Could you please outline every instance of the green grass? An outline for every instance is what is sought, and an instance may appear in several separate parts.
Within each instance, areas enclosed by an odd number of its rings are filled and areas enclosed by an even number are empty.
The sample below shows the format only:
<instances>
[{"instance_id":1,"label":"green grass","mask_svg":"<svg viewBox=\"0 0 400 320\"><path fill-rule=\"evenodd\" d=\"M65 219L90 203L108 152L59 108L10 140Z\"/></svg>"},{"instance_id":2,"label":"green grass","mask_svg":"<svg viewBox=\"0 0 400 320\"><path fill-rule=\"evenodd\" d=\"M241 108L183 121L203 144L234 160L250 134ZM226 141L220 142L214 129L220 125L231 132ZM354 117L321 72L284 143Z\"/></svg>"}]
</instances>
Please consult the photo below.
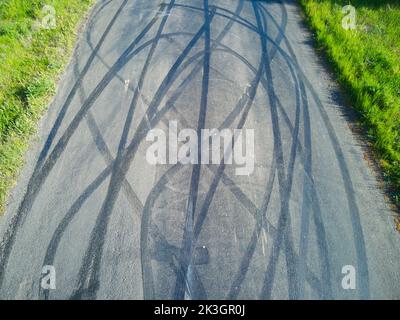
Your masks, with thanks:
<instances>
[{"instance_id":1,"label":"green grass","mask_svg":"<svg viewBox=\"0 0 400 320\"><path fill-rule=\"evenodd\" d=\"M49 103L54 93L57 80L69 58L71 54L76 36L77 26L94 0L0 0L0 214L4 211L8 192L13 185L24 161L24 156L30 139L36 130L38 121ZM48 13L42 11L43 5L50 5L55 8L56 16L56 27L52 29L45 29L37 26Z\"/></svg>"},{"instance_id":2,"label":"green grass","mask_svg":"<svg viewBox=\"0 0 400 320\"><path fill-rule=\"evenodd\" d=\"M400 205L400 0L387 1L383 0L356 0L348 1L320 0L300 0L309 24L316 34L317 43L325 52L335 71L342 86L349 95L352 105L359 111L362 124L366 131L376 158L379 162L395 203ZM356 8L356 30L345 30L342 26L342 19L345 15L342 11L342 7L349 4Z\"/></svg>"}]
</instances>

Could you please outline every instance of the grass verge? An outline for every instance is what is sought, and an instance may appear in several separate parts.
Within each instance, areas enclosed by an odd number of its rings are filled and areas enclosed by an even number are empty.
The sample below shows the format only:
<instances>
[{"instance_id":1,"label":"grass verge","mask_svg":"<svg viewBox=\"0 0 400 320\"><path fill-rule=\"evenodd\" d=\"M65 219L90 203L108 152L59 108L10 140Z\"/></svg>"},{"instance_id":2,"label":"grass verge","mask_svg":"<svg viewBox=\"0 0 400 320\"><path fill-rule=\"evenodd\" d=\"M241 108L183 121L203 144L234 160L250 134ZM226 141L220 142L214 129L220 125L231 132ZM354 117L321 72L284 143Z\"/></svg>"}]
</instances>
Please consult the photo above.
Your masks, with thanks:
<instances>
[{"instance_id":1,"label":"grass verge","mask_svg":"<svg viewBox=\"0 0 400 320\"><path fill-rule=\"evenodd\" d=\"M371 143L374 154L382 169L391 196L398 207L400 203L400 40L400 0L348 0L344 1L324 0L300 0L306 16L308 23L315 32L318 46L325 51L329 61L332 65L342 86L349 95L353 105L360 113L363 126L366 130L368 139ZM347 5L351 5L356 8L355 23L355 29L346 30L342 25L343 20L349 12L343 12L342 8Z\"/></svg>"},{"instance_id":2,"label":"grass verge","mask_svg":"<svg viewBox=\"0 0 400 320\"><path fill-rule=\"evenodd\" d=\"M36 130L38 121L45 110L55 92L56 83L70 57L76 37L79 23L94 1L90 0L50 0L46 1L36 0L0 0L0 214L4 212L8 192L13 185L24 161L24 156L30 139Z\"/></svg>"}]
</instances>

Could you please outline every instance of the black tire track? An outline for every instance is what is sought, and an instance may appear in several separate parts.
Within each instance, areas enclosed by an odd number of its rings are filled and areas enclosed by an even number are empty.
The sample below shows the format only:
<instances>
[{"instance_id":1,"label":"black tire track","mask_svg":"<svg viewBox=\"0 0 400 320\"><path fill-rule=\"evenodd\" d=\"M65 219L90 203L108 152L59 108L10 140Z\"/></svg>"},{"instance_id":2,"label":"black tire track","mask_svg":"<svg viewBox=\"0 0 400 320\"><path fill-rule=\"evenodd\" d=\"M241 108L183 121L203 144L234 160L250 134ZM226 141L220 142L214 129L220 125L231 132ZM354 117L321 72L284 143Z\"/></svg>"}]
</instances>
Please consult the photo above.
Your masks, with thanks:
<instances>
[{"instance_id":1,"label":"black tire track","mask_svg":"<svg viewBox=\"0 0 400 320\"><path fill-rule=\"evenodd\" d=\"M22 224L43 184L51 170L65 148L70 138L75 131L84 115L89 109L105 87L112 78L114 73L126 63L126 59L131 49L141 40L158 18L158 14L144 29L124 53L110 71L99 84L68 127L66 131L52 151L45 162L44 157L50 144L47 141L38 160L33 173L28 183L27 190L16 214L11 219L9 226L4 234L3 239L0 245L0 288L4 278L5 271L12 248L19 228ZM55 134L64 116L60 115L52 130ZM106 35L121 11L123 7L114 16L106 31ZM62 109L66 111L70 102L68 99ZM74 95L79 86L74 86ZM89 58L94 59L95 53ZM99 48L103 42L99 42ZM72 95L69 99L72 100Z\"/></svg>"},{"instance_id":2,"label":"black tire track","mask_svg":"<svg viewBox=\"0 0 400 320\"><path fill-rule=\"evenodd\" d=\"M300 245L300 251L298 255L294 252L289 233L290 229L290 218L288 213L286 218L281 216L278 228L269 232L275 232L274 240L276 245L278 256L282 240L286 248L286 254L288 270L289 285L290 287L289 294L292 298L301 297L303 291L305 279L321 288L321 293L322 297L330 297L330 272L325 233L318 200L312 178L312 156L311 133L309 118L308 102L306 88L310 91L312 97L318 108L327 130L339 164L345 186L353 229L356 231L354 236L359 269L361 272L358 283L362 284L360 292L360 297L369 297L368 274L368 268L366 256L364 239L362 233L362 229L359 217L359 213L349 172L344 157L343 153L333 127L325 110L315 91L301 70L289 42L284 34L284 30L279 30L279 39L271 39L268 35L266 28L266 19L264 13L270 16L272 21L280 29L278 25L268 11L261 5L257 5L253 4L255 9L258 13L259 18L256 26L232 12L232 18L216 12L215 15L228 18L230 22L238 23L258 33L265 43L265 49L268 41L273 45L267 64L272 60L273 55L277 52L287 61L291 72L295 70L296 76L299 80L299 84L301 93L304 127L304 148L302 148L298 138L299 124L299 108L296 112L296 121L295 126L291 129L293 140L290 158L291 160L286 178L284 175L284 168L279 168L278 173L281 197L283 202L281 190L290 189L291 183L291 176L290 172L293 171L296 155L296 151L302 149L305 151L303 161L302 161L305 166L304 185L308 184L312 191L303 193L303 199L308 197L312 202L313 217L317 232L318 247L320 251L321 263L322 283L318 283L318 281L307 269L306 260L309 217L307 213L309 210L308 206L302 208L301 227L301 239L306 239ZM66 216L71 217L71 212L75 211L74 215L79 209L79 203L83 203L92 192L115 168L116 160L110 159L109 165L95 180L78 199ZM278 116L278 108L283 113L284 109L279 103L279 101L273 90L272 76L266 69L267 77L267 82L262 76L260 80L264 87L272 89L271 97L275 100L275 106L271 108L273 113L275 130L278 135L277 144L274 143L274 152L276 145L279 152L280 139ZM171 266L177 273L185 274L181 268L183 263L177 256L178 248L170 248L172 258ZM54 163L47 161L41 166L44 161L41 155L37 164L37 170L42 171L47 162L50 171L58 157L51 157L59 144L58 143L49 157ZM275 262L272 258L268 266L266 279L272 280L270 285L271 289L264 288L268 294L272 288L273 277L274 271L268 271L274 269ZM127 153L135 149L131 142L125 152L121 152L121 159L129 158ZM47 174L38 174L36 184L45 182ZM266 228L267 222L255 215L255 220L258 225L258 221L262 227ZM36 193L31 193L30 200L26 202L31 205L40 189L40 184ZM0 257L7 256L7 260L10 253L5 253L4 242L1 245ZM286 53L279 45L283 38L290 53ZM13 231L9 228L6 233L5 240L15 238L15 235L11 235ZM159 119L167 110L166 106L160 113L155 115L153 119ZM223 181L229 179L217 170L216 175L220 175L219 179ZM4 271L7 262L0 264L0 271ZM161 237L161 234L154 233L154 229L149 232L155 237ZM230 11L222 8L216 7L217 11L224 11L230 13ZM256 240L260 231L259 226L255 230ZM29 187L22 204L29 197ZM204 288L199 288L202 296L206 294ZM125 175L121 183L124 188L126 180ZM162 239L161 244L168 247L168 243ZM288 125L290 125L290 119L286 117L285 119ZM295 277L293 277L292 270L288 268L294 268ZM17 215L22 215L23 210L19 210ZM240 193L237 187L235 192L238 196ZM41 152L46 156L49 150ZM2 272L0 272L0 286L2 279ZM131 52L128 56L132 57L135 53ZM55 139L49 136L47 141ZM63 234L56 232L57 237ZM65 146L69 138L66 136ZM29 210L29 208L25 210L25 216ZM194 283L199 283L201 287L200 279ZM244 199L245 195L242 193L241 198ZM66 227L64 219L62 225ZM197 10L204 10L200 8L194 8ZM59 142L60 143L64 137L63 135ZM55 129L54 137L58 129ZM283 232L283 238L279 240L282 234ZM175 6L185 6L175 4ZM277 159L280 157L278 152ZM116 71L114 75L118 76ZM143 134L137 135L143 137ZM48 147L50 149L51 141ZM284 6L282 2L278 1L280 3ZM61 116L61 124L63 116ZM284 203L281 207L285 207Z\"/></svg>"},{"instance_id":3,"label":"black tire track","mask_svg":"<svg viewBox=\"0 0 400 320\"><path fill-rule=\"evenodd\" d=\"M315 283L315 278L313 282ZM308 278L310 278L309 276Z\"/></svg>"},{"instance_id":4,"label":"black tire track","mask_svg":"<svg viewBox=\"0 0 400 320\"><path fill-rule=\"evenodd\" d=\"M106 234L108 221L114 205L122 185L122 183L129 168L139 144L140 138L146 130L147 122L152 119L162 99L172 84L174 79L174 75L179 67L201 36L205 31L205 26L203 25L177 59L159 87L138 128L132 141L122 154L116 160L113 167L113 172L107 194L102 206L102 208L97 218L95 228L96 232L92 232L91 237L90 244L86 253L84 259L79 277L78 287L76 291L72 294L71 298L78 298L82 297L95 298L99 286L98 279L99 279L100 263L104 241L104 235Z\"/></svg>"},{"instance_id":5,"label":"black tire track","mask_svg":"<svg viewBox=\"0 0 400 320\"><path fill-rule=\"evenodd\" d=\"M299 128L299 119L298 115L299 109L299 105L296 109L296 124L294 128L294 137L289 159L287 176L285 178L284 161L281 133L279 126L279 120L277 110L277 106L271 68L271 61L266 51L267 57L265 63L265 70L267 79L269 102L271 109L271 113L274 137L274 147L277 159L277 167L279 183L279 190L281 203L280 214L278 222L278 234L274 242L272 249L271 256L267 269L263 286L260 297L270 299L277 262L279 255L282 241L292 243L287 230L290 226L290 221L289 202L293 178L293 173L297 149L296 145ZM296 285L297 281L297 276L295 268L295 256L287 249L285 255L286 257L287 273L289 289L289 298L292 299L298 297ZM267 34L265 30L266 26L264 25L257 5L253 3L254 12L260 32L260 39L264 50L267 48L267 39L262 34Z\"/></svg>"},{"instance_id":6,"label":"black tire track","mask_svg":"<svg viewBox=\"0 0 400 320\"><path fill-rule=\"evenodd\" d=\"M210 43L210 25L208 0L204 0L204 19L205 23L204 44L203 73L202 82L201 97L199 115L197 127L197 136L199 140L197 144L198 148L198 163L193 166L191 177L189 196L186 209L186 218L183 239L183 247L181 260L183 261L182 267L183 272L178 274L177 276L174 293L174 298L178 300L182 300L185 294L185 290L188 274L193 253L192 241L193 237L193 227L197 201L201 167L201 150L202 146L201 139L201 130L205 128L207 107L210 67L210 58L211 54Z\"/></svg>"},{"instance_id":7,"label":"black tire track","mask_svg":"<svg viewBox=\"0 0 400 320\"><path fill-rule=\"evenodd\" d=\"M100 49L107 37L113 26L117 20L124 8L128 2L128 0L124 0L113 17L110 22L107 26L96 46L93 50L86 63L82 71L78 77L73 87L68 95L66 100L63 105L49 134L46 141L44 146L39 156L36 169L40 168L47 155L49 151L53 141L58 131L67 112L72 100L75 96L77 91L81 86L84 79ZM110 2L106 2L101 8L100 6L100 12L106 5Z\"/></svg>"},{"instance_id":8,"label":"black tire track","mask_svg":"<svg viewBox=\"0 0 400 320\"><path fill-rule=\"evenodd\" d=\"M100 270L100 266L107 228L110 214L102 214L102 210L96 220L96 224L91 233L89 245L84 257L79 275L78 286L77 290L72 294L72 299L77 299L88 298L92 299L96 298L96 293L99 287ZM155 50L157 46L175 0L172 0L167 6L165 14L162 19L154 40L149 51L131 101L121 137L119 143L117 155L112 168L110 188L114 180L121 162L133 118L134 113L140 93L140 88L143 86L150 62L153 57ZM124 176L123 181L126 181Z\"/></svg>"}]
</instances>

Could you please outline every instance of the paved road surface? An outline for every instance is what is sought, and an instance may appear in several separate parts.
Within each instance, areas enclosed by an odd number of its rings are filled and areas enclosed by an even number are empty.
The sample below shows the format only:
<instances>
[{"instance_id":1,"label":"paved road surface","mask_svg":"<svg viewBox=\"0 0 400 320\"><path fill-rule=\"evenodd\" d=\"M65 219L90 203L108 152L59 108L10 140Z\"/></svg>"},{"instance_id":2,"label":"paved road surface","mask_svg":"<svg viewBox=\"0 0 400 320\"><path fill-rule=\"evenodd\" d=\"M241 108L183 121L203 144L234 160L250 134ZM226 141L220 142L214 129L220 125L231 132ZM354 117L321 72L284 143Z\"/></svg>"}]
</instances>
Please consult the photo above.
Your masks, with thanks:
<instances>
[{"instance_id":1,"label":"paved road surface","mask_svg":"<svg viewBox=\"0 0 400 320\"><path fill-rule=\"evenodd\" d=\"M257 1L185 0L165 2L153 0L105 0L97 3L80 38L75 54L61 81L55 98L28 155L27 163L11 197L7 212L1 223L0 270L0 297L7 299L118 299L226 299L313 298L317 299L400 298L400 239L394 228L392 214L363 155L361 146L348 127L346 110L336 86L313 50L310 36L304 27L297 2L286 0ZM152 143L145 139L151 128L166 130L172 121L177 121L178 129L191 128L199 132L203 128L254 129L254 171L249 175L237 175L238 164L150 164L146 159L146 151ZM41 289L42 268L46 265L55 266L56 290ZM342 288L343 266L352 265L345 282L352 285L351 276L355 270L355 290Z\"/></svg>"}]
</instances>

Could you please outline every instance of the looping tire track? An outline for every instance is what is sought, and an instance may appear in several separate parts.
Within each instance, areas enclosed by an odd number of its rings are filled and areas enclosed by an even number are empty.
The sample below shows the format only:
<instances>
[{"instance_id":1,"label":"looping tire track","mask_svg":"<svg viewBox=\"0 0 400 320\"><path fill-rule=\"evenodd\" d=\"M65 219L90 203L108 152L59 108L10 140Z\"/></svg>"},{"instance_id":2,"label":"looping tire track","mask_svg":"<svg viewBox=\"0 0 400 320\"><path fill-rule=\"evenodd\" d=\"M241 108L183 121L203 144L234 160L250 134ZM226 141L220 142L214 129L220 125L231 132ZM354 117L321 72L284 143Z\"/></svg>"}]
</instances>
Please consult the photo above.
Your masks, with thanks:
<instances>
[{"instance_id":1,"label":"looping tire track","mask_svg":"<svg viewBox=\"0 0 400 320\"><path fill-rule=\"evenodd\" d=\"M368 279L365 249L358 209L349 173L337 137L319 98L299 67L296 58L284 33L284 18L281 27L261 4L253 3L256 26L240 16L240 10L234 12L215 6L209 8L206 0L203 9L191 6L177 5L172 1L167 5L162 5L157 14L109 70L97 87L89 96L50 154L49 150L71 102L95 57L101 59L98 52L108 33L126 4L124 0L94 49L62 108L43 148L28 186L28 190L0 245L0 287L18 229L23 223L43 183L65 148L81 120L85 117L100 151L109 164L78 198L60 223L47 250L45 263L53 262L63 232L83 203L110 174L111 180L107 195L95 227L92 231L91 242L82 264L78 288L71 298L95 298L98 285L102 247L107 228L107 223L121 186L136 208L142 209L141 204L125 176L138 145L150 128L144 118L130 143L126 148L126 141L135 107L152 54L150 53L142 72L142 77L135 91L116 159L111 156L90 112L90 107L117 73L136 53L150 45L153 53L159 40L167 36L161 31L169 15L164 16L156 38L133 50L156 23L161 13L174 7L185 7L195 10L203 10L206 22L189 43L174 69L167 75L149 106L146 114L153 128L173 106L173 101L180 95L179 91L167 103L165 107L157 112L161 100L182 70L177 71L178 67L186 68L203 53L205 64L213 51L222 50L235 54L219 42L235 22L259 34L262 47L262 59L258 71L250 65L255 77L247 107L237 107L244 112L240 122L242 127L250 110L259 82L269 95L274 136L274 153L269 179L261 208L257 209L225 174L223 164L216 170L209 168L214 174L213 182L202 205L201 214L195 224L193 219L196 200L192 200L192 209L187 212L187 231L189 235L184 236L184 248L180 249L169 245L155 224L151 224L151 210L172 175L180 169L180 165L172 166L156 184L150 193L143 208L141 231L142 270L144 285L144 297L155 298L150 254L146 248L149 235L157 240L171 255L170 267L177 275L174 298L182 299L187 291L191 297L208 297L194 266L195 284L188 283L187 275L194 246L199 235L217 186L220 181L231 190L239 201L245 201L254 213L255 229L227 298L237 298L261 230L267 228L266 214L270 195L277 171L281 199L281 213L278 225L271 236L274 240L273 252L266 271L264 284L260 298L271 298L275 269L282 242L286 248L285 254L287 265L290 298L301 298L305 280L324 298L331 297L330 286L328 254L323 224L315 191L302 197L312 197L314 223L319 231L317 235L322 263L321 268L322 280L317 279L306 267L307 243L302 241L299 256L294 251L290 231L290 218L288 206L293 170L297 152L302 152L302 162L305 167L304 184L309 184L314 191L314 182L308 180L312 175L310 130L307 91L309 91L320 112L325 124L343 176L354 232L359 266L363 280ZM286 123L291 129L293 142L290 156L291 160L285 173L279 126L278 113L286 114L275 93L270 64L277 53L287 62L296 90L296 115L294 127L287 116ZM228 19L229 23L216 40L210 38L210 25L214 15ZM184 60L191 48L204 33L207 48L185 65ZM309 219L307 207L302 209L301 239L307 239ZM275 40L268 36L267 15L280 32ZM303 113L305 135L303 145L298 138L301 108ZM369 295L368 281L362 281L363 285L359 296L366 299ZM203 109L207 106L207 80L203 77ZM204 128L205 114L199 120L199 129ZM192 187L189 196L197 197L197 188ZM194 172L192 180L198 184L199 174ZM178 87L182 88L191 80L190 76ZM283 40L290 53L280 48ZM283 3L279 1L284 17L286 12ZM191 76L198 72L199 67L194 67ZM228 117L221 127L228 127ZM107 6L107 2L100 7L99 12ZM267 43L273 46L268 52ZM48 299L48 293L44 291L44 297ZM231 120L239 114L232 114Z\"/></svg>"}]
</instances>

